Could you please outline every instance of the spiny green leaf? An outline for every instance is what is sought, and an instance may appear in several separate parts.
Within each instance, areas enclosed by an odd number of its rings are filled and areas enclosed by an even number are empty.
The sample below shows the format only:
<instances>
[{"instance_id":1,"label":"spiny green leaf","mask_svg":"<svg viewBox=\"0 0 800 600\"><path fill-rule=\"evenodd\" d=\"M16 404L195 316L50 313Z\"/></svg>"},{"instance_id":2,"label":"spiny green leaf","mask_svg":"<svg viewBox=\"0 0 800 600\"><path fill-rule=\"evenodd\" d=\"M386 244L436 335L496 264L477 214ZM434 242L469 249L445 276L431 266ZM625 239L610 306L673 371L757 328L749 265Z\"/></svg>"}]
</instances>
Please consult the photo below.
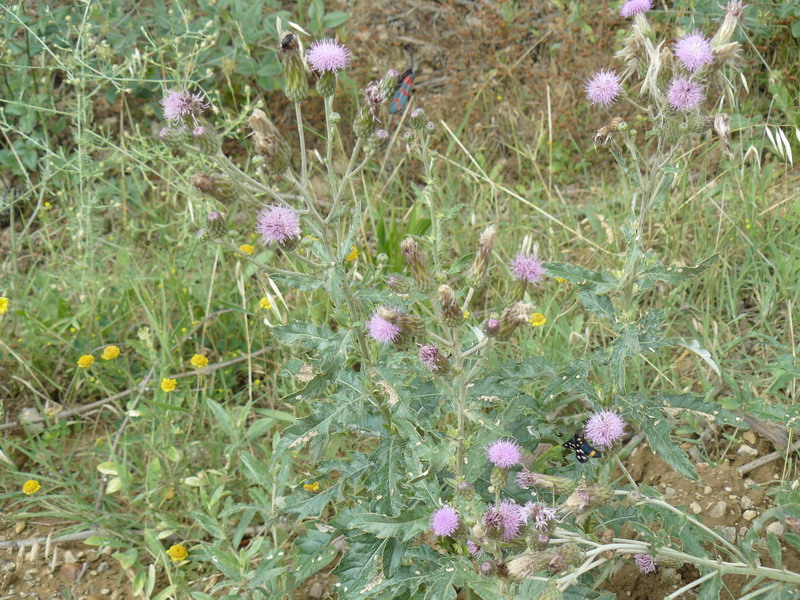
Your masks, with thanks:
<instances>
[{"instance_id":1,"label":"spiny green leaf","mask_svg":"<svg viewBox=\"0 0 800 600\"><path fill-rule=\"evenodd\" d=\"M694 267L685 267L658 265L647 269L638 275L637 280L638 287L642 292L651 289L658 281L663 281L669 284L676 284L682 282L703 272L718 261L719 254L715 254Z\"/></svg>"},{"instance_id":2,"label":"spiny green leaf","mask_svg":"<svg viewBox=\"0 0 800 600\"><path fill-rule=\"evenodd\" d=\"M603 294L611 291L617 288L619 281L609 273L602 273L576 265L565 263L549 262L544 264L549 276L562 278L584 289L597 294Z\"/></svg>"},{"instance_id":3,"label":"spiny green leaf","mask_svg":"<svg viewBox=\"0 0 800 600\"><path fill-rule=\"evenodd\" d=\"M359 515L353 520L352 527L375 535L378 539L391 538L397 538L403 542L411 540L429 527L430 512L426 509L420 508L406 511L395 517L373 513L364 513Z\"/></svg>"},{"instance_id":4,"label":"spiny green leaf","mask_svg":"<svg viewBox=\"0 0 800 600\"><path fill-rule=\"evenodd\" d=\"M665 461L676 471L683 476L693 480L697 480L697 474L687 455L670 437L672 426L663 418L648 418L642 420L641 427L654 453Z\"/></svg>"}]
</instances>

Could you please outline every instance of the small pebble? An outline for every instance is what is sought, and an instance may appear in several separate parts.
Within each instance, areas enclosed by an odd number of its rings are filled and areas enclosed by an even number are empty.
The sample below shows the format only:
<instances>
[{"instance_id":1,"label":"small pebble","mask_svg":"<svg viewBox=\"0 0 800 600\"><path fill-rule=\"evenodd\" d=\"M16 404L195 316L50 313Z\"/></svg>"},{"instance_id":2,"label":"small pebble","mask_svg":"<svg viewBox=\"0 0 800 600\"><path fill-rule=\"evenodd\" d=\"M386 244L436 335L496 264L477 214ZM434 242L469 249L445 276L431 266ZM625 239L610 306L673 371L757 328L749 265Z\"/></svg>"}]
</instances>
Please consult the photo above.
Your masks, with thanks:
<instances>
[{"instance_id":1,"label":"small pebble","mask_svg":"<svg viewBox=\"0 0 800 600\"><path fill-rule=\"evenodd\" d=\"M664 490L664 497L665 499L669 499L673 497L676 493L676 491L674 488L667 486Z\"/></svg>"},{"instance_id":2,"label":"small pebble","mask_svg":"<svg viewBox=\"0 0 800 600\"><path fill-rule=\"evenodd\" d=\"M703 490L703 494L706 495L710 495L713 490L711 486L705 486Z\"/></svg>"},{"instance_id":3,"label":"small pebble","mask_svg":"<svg viewBox=\"0 0 800 600\"><path fill-rule=\"evenodd\" d=\"M311 587L308 594L311 598L322 598L324 592L324 588L320 582L315 582Z\"/></svg>"},{"instance_id":4,"label":"small pebble","mask_svg":"<svg viewBox=\"0 0 800 600\"><path fill-rule=\"evenodd\" d=\"M719 501L711 510L708 515L713 518L722 518L725 514L727 510L727 503L723 501Z\"/></svg>"},{"instance_id":5,"label":"small pebble","mask_svg":"<svg viewBox=\"0 0 800 600\"><path fill-rule=\"evenodd\" d=\"M730 526L724 526L717 529L724 539L734 544L736 540L736 531L734 527Z\"/></svg>"},{"instance_id":6,"label":"small pebble","mask_svg":"<svg viewBox=\"0 0 800 600\"><path fill-rule=\"evenodd\" d=\"M767 532L779 536L783 535L784 531L784 526L781 522L775 521L767 526L766 529Z\"/></svg>"},{"instance_id":7,"label":"small pebble","mask_svg":"<svg viewBox=\"0 0 800 600\"><path fill-rule=\"evenodd\" d=\"M739 503L742 510L749 510L753 508L754 506L753 500L751 499L747 496L742 496Z\"/></svg>"},{"instance_id":8,"label":"small pebble","mask_svg":"<svg viewBox=\"0 0 800 600\"><path fill-rule=\"evenodd\" d=\"M752 445L756 443L757 439L755 434L751 431L746 431L743 435L744 440L748 442L748 443Z\"/></svg>"},{"instance_id":9,"label":"small pebble","mask_svg":"<svg viewBox=\"0 0 800 600\"><path fill-rule=\"evenodd\" d=\"M27 524L23 521L18 521L14 526L14 530L15 534L19 534L20 533L25 529L26 525Z\"/></svg>"},{"instance_id":10,"label":"small pebble","mask_svg":"<svg viewBox=\"0 0 800 600\"><path fill-rule=\"evenodd\" d=\"M78 560L72 552L68 550L66 550L63 554L63 562L66 563L76 563L80 562Z\"/></svg>"},{"instance_id":11,"label":"small pebble","mask_svg":"<svg viewBox=\"0 0 800 600\"><path fill-rule=\"evenodd\" d=\"M745 456L754 457L758 456L758 451L754 448L746 444L742 444L737 450L737 454Z\"/></svg>"},{"instance_id":12,"label":"small pebble","mask_svg":"<svg viewBox=\"0 0 800 600\"><path fill-rule=\"evenodd\" d=\"M702 512L702 508L701 507L697 502L693 502L689 507L692 513L696 514L700 514Z\"/></svg>"},{"instance_id":13,"label":"small pebble","mask_svg":"<svg viewBox=\"0 0 800 600\"><path fill-rule=\"evenodd\" d=\"M750 521L751 521L756 518L757 514L756 511L752 510L747 510L742 515L745 520Z\"/></svg>"},{"instance_id":14,"label":"small pebble","mask_svg":"<svg viewBox=\"0 0 800 600\"><path fill-rule=\"evenodd\" d=\"M96 569L97 574L101 574L105 572L110 568L107 562L101 562Z\"/></svg>"}]
</instances>

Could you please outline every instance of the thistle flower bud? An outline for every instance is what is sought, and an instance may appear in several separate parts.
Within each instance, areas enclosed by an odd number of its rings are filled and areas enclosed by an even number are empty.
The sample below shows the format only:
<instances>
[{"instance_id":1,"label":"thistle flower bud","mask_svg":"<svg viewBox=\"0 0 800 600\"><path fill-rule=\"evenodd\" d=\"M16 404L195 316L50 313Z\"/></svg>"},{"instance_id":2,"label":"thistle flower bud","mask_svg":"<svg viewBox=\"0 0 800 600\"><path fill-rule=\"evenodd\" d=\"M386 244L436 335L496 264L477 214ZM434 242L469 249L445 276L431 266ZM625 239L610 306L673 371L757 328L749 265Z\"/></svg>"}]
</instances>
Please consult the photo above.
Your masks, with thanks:
<instances>
[{"instance_id":1,"label":"thistle flower bud","mask_svg":"<svg viewBox=\"0 0 800 600\"><path fill-rule=\"evenodd\" d=\"M622 49L616 55L616 57L622 65L621 73L623 81L627 79L636 72L640 77L643 77L647 62L647 58L646 39L639 28L632 28L630 34L626 39Z\"/></svg>"},{"instance_id":2,"label":"thistle flower bud","mask_svg":"<svg viewBox=\"0 0 800 600\"><path fill-rule=\"evenodd\" d=\"M579 563L583 554L577 545L573 543L569 543L561 546L553 553L547 564L547 569L552 573L561 573L565 571L570 567Z\"/></svg>"},{"instance_id":3,"label":"thistle flower bud","mask_svg":"<svg viewBox=\"0 0 800 600\"><path fill-rule=\"evenodd\" d=\"M536 530L532 530L528 537L528 547L532 550L537 551L541 551L545 550L549 547L550 541L550 536L540 533Z\"/></svg>"},{"instance_id":4,"label":"thistle flower bud","mask_svg":"<svg viewBox=\"0 0 800 600\"><path fill-rule=\"evenodd\" d=\"M711 72L718 70L727 64L735 67L739 67L742 61L741 56L741 45L737 42L731 42L712 47L712 53L713 61L711 67Z\"/></svg>"},{"instance_id":5,"label":"thistle flower bud","mask_svg":"<svg viewBox=\"0 0 800 600\"><path fill-rule=\"evenodd\" d=\"M354 120L353 125L353 130L357 137L362 138L367 138L372 134L376 127L376 122L370 111L360 108L358 114Z\"/></svg>"},{"instance_id":6,"label":"thistle flower bud","mask_svg":"<svg viewBox=\"0 0 800 600\"><path fill-rule=\"evenodd\" d=\"M487 274L497 230L496 225L491 225L482 232L479 238L478 245L478 249L467 277L467 282L469 286L477 290L483 289L487 281Z\"/></svg>"},{"instance_id":7,"label":"thistle flower bud","mask_svg":"<svg viewBox=\"0 0 800 600\"><path fill-rule=\"evenodd\" d=\"M425 124L425 131L430 135L434 134L436 131L436 124L431 121L427 121Z\"/></svg>"},{"instance_id":8,"label":"thistle flower bud","mask_svg":"<svg viewBox=\"0 0 800 600\"><path fill-rule=\"evenodd\" d=\"M729 0L726 9L726 14L720 27L710 42L712 46L719 46L728 43L732 38L737 26L744 18L743 13L745 6L741 0Z\"/></svg>"},{"instance_id":9,"label":"thistle flower bud","mask_svg":"<svg viewBox=\"0 0 800 600\"><path fill-rule=\"evenodd\" d=\"M220 151L221 147L220 141L216 134L210 126L204 125L199 125L193 129L192 136L195 146L204 154L210 156L214 156Z\"/></svg>"},{"instance_id":10,"label":"thistle flower bud","mask_svg":"<svg viewBox=\"0 0 800 600\"><path fill-rule=\"evenodd\" d=\"M389 133L384 129L377 129L369 136L365 145L367 152L376 152L385 148L389 139Z\"/></svg>"},{"instance_id":11,"label":"thistle flower bud","mask_svg":"<svg viewBox=\"0 0 800 600\"><path fill-rule=\"evenodd\" d=\"M192 139L187 128L184 125L179 127L166 127L162 128L159 134L159 138L164 144L173 149L180 149Z\"/></svg>"},{"instance_id":12,"label":"thistle flower bud","mask_svg":"<svg viewBox=\"0 0 800 600\"><path fill-rule=\"evenodd\" d=\"M559 494L564 495L570 494L575 490L576 486L575 482L567 478L530 472L531 471L523 470L517 476L517 485L524 489L528 489L532 487L539 487L537 488L552 490Z\"/></svg>"},{"instance_id":13,"label":"thistle flower bud","mask_svg":"<svg viewBox=\"0 0 800 600\"><path fill-rule=\"evenodd\" d=\"M419 316L404 313L398 310L392 309L385 307L380 307L377 311L377 315L382 319L398 327L400 331L394 341L399 347L404 347L410 344L412 338L418 335L424 331L424 322Z\"/></svg>"},{"instance_id":14,"label":"thistle flower bud","mask_svg":"<svg viewBox=\"0 0 800 600\"><path fill-rule=\"evenodd\" d=\"M425 116L426 117L424 109L420 107L413 110L410 115L410 124L412 128L418 131L424 131L426 122Z\"/></svg>"},{"instance_id":15,"label":"thistle flower bud","mask_svg":"<svg viewBox=\"0 0 800 600\"><path fill-rule=\"evenodd\" d=\"M609 503L613 496L613 489L607 484L600 483L591 485L581 484L567 499L561 507L562 514L575 514L576 522L581 523L594 510Z\"/></svg>"},{"instance_id":16,"label":"thistle flower bud","mask_svg":"<svg viewBox=\"0 0 800 600\"><path fill-rule=\"evenodd\" d=\"M380 82L380 86L384 94L387 98L393 94L400 82L401 73L394 69L389 69Z\"/></svg>"},{"instance_id":17,"label":"thistle flower bud","mask_svg":"<svg viewBox=\"0 0 800 600\"><path fill-rule=\"evenodd\" d=\"M411 285L409 281L404 277L392 274L387 277L387 286L394 292L398 294L406 294L411 290Z\"/></svg>"},{"instance_id":18,"label":"thistle flower bud","mask_svg":"<svg viewBox=\"0 0 800 600\"><path fill-rule=\"evenodd\" d=\"M255 109L249 119L248 123L253 132L254 150L257 155L263 157L265 162L264 167L270 172L276 174L282 174L289 168L291 155L289 144L280 134L277 128L261 109Z\"/></svg>"},{"instance_id":19,"label":"thistle flower bud","mask_svg":"<svg viewBox=\"0 0 800 600\"><path fill-rule=\"evenodd\" d=\"M480 571L482 575L487 576L491 576L495 573L496 569L496 564L492 561L484 561L480 566Z\"/></svg>"},{"instance_id":20,"label":"thistle flower bud","mask_svg":"<svg viewBox=\"0 0 800 600\"><path fill-rule=\"evenodd\" d=\"M614 134L621 129L620 126L626 123L621 117L614 117L596 132L593 143L605 146L609 144L613 138Z\"/></svg>"},{"instance_id":21,"label":"thistle flower bud","mask_svg":"<svg viewBox=\"0 0 800 600\"><path fill-rule=\"evenodd\" d=\"M534 308L532 304L522 302L518 302L513 305L505 309L500 319L500 323L497 337L502 340L508 339L519 326L527 324L530 314Z\"/></svg>"},{"instance_id":22,"label":"thistle flower bud","mask_svg":"<svg viewBox=\"0 0 800 600\"><path fill-rule=\"evenodd\" d=\"M194 173L190 178L191 184L199 191L225 204L229 204L239 196L240 191L237 185L226 175L219 172L213 173Z\"/></svg>"},{"instance_id":23,"label":"thistle flower bud","mask_svg":"<svg viewBox=\"0 0 800 600\"><path fill-rule=\"evenodd\" d=\"M436 345L424 345L420 347L419 356L421 361L429 370L438 375L444 375L449 371L450 367L449 362Z\"/></svg>"},{"instance_id":24,"label":"thistle flower bud","mask_svg":"<svg viewBox=\"0 0 800 600\"><path fill-rule=\"evenodd\" d=\"M658 554L655 558L655 563L660 566L667 568L679 569L686 563L682 560L674 557Z\"/></svg>"},{"instance_id":25,"label":"thistle flower bud","mask_svg":"<svg viewBox=\"0 0 800 600\"><path fill-rule=\"evenodd\" d=\"M504 488L508 481L508 470L500 467L494 467L491 474L490 479L490 483L494 488L496 490Z\"/></svg>"},{"instance_id":26,"label":"thistle flower bud","mask_svg":"<svg viewBox=\"0 0 800 600\"><path fill-rule=\"evenodd\" d=\"M308 84L306 76L305 62L301 53L299 41L296 35L290 32L283 34L279 48L279 54L285 80L284 85L284 92L290 102L299 102L306 98L308 94Z\"/></svg>"},{"instance_id":27,"label":"thistle flower bud","mask_svg":"<svg viewBox=\"0 0 800 600\"><path fill-rule=\"evenodd\" d=\"M329 97L334 95L336 88L336 83L337 77L335 72L323 72L320 76L317 82L316 87L317 91L321 97Z\"/></svg>"},{"instance_id":28,"label":"thistle flower bud","mask_svg":"<svg viewBox=\"0 0 800 600\"><path fill-rule=\"evenodd\" d=\"M475 495L474 487L468 481L462 480L457 483L456 488L458 495L465 500L471 500Z\"/></svg>"},{"instance_id":29,"label":"thistle flower bud","mask_svg":"<svg viewBox=\"0 0 800 600\"><path fill-rule=\"evenodd\" d=\"M447 285L441 285L438 289L437 293L445 323L450 327L458 327L464 322L464 314L457 302L455 295L451 287Z\"/></svg>"},{"instance_id":30,"label":"thistle flower bud","mask_svg":"<svg viewBox=\"0 0 800 600\"><path fill-rule=\"evenodd\" d=\"M524 579L529 577L539 571L543 570L553 555L549 552L535 552L524 554L508 562L508 575L515 579Z\"/></svg>"},{"instance_id":31,"label":"thistle flower bud","mask_svg":"<svg viewBox=\"0 0 800 600\"><path fill-rule=\"evenodd\" d=\"M210 241L211 237L209 232L207 228L202 228L196 232L196 238L199 242L204 243Z\"/></svg>"},{"instance_id":32,"label":"thistle flower bud","mask_svg":"<svg viewBox=\"0 0 800 600\"><path fill-rule=\"evenodd\" d=\"M227 232L227 225L224 217L218 211L212 211L207 218L207 229L210 239L218 239L225 236Z\"/></svg>"},{"instance_id":33,"label":"thistle flower bud","mask_svg":"<svg viewBox=\"0 0 800 600\"><path fill-rule=\"evenodd\" d=\"M500 322L498 318L494 317L491 317L485 321L483 328L484 333L490 338L494 338L498 336L500 328Z\"/></svg>"},{"instance_id":34,"label":"thistle flower bud","mask_svg":"<svg viewBox=\"0 0 800 600\"><path fill-rule=\"evenodd\" d=\"M409 237L404 240L401 244L401 249L403 253L415 284L418 290L423 293L427 293L432 290L434 283L430 272L423 261L419 252L419 247L416 241Z\"/></svg>"},{"instance_id":35,"label":"thistle flower bud","mask_svg":"<svg viewBox=\"0 0 800 600\"><path fill-rule=\"evenodd\" d=\"M379 82L371 81L363 91L367 107L372 114L374 115L382 103L386 101L387 95Z\"/></svg>"}]
</instances>

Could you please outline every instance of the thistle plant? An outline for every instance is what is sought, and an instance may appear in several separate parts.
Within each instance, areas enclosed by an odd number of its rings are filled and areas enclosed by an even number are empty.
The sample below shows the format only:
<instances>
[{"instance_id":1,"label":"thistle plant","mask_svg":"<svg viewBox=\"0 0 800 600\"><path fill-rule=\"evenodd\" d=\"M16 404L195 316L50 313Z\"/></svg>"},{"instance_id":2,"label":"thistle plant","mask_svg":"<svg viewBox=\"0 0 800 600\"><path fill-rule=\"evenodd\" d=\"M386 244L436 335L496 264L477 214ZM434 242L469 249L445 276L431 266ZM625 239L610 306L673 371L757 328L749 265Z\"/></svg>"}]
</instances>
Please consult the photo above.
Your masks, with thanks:
<instances>
[{"instance_id":1,"label":"thistle plant","mask_svg":"<svg viewBox=\"0 0 800 600\"><path fill-rule=\"evenodd\" d=\"M293 351L281 373L294 380L296 391L284 399L306 414L255 455L238 449L255 498L272 507L261 528L277 547L279 518L294 518L292 551L279 569L274 554L260 558L256 544L240 562L263 560L256 583L234 582L233 569L216 561L231 589L290 595L301 581L329 564L347 542L335 570L339 598L451 598L459 588L467 598L558 597L569 588L589 598L607 563L628 559L645 574L666 563L699 565L704 575L685 589L719 583L721 574L734 573L797 586L800 575L759 565L756 551L738 547L631 478L620 458L627 433L641 432L655 452L684 477L696 478L694 467L670 435L676 413L698 411L725 424L735 417L695 394L664 392L653 396L632 388L632 359L678 345L692 350L718 369L697 342L662 336L663 312L639 308L655 286L679 283L710 268L716 256L691 267L663 265L644 240L646 220L664 200L689 151L691 137L711 129L728 144L727 113L707 110L725 101L735 108L735 77L740 49L732 39L743 7L731 0L719 30L711 39L698 30L670 43L656 40L648 19L649 0L627 0L620 13L632 20L617 62L588 78L586 98L604 112L627 100L650 127L644 136L617 116L597 132L594 143L610 151L633 190L624 230L627 246L620 268L608 274L520 251L508 262L493 253L497 239L508 236L502 223L488 225L473 242L474 256L459 256L448 243L447 223L462 207L444 207L438 176L437 128L420 107L411 111L402 146L423 167L414 202L429 214L429 229L404 238L394 251L404 257L405 273L385 273L386 257L361 262L356 241L362 222L362 200L354 179L371 171L391 137L385 103L397 82L397 71L362 86L349 139L342 133L338 79L354 57L336 40L317 40L304 50L303 30L277 31L287 99L294 104L297 131L284 137L261 109L250 107L250 165L239 167L223 153L203 95L169 91L162 106L169 124L160 136L165 143L203 157L206 167L192 175L192 185L206 196L208 218L197 238L254 265L261 277L278 287L323 296L327 314L273 327L274 337ZM535 336L546 320L536 303L538 287L556 284L557 277L576 287L582 304L615 334L608 344L567 362L519 356L520 341ZM298 485L275 503L277 473L286 474L301 452L314 467L315 483ZM265 252L243 252L239 234L225 219L242 207ZM324 107L325 129L317 148L307 143L303 106L316 102ZM619 522L638 519L662 525L623 538ZM256 513L245 501L225 507L227 519ZM351 448L346 461L328 452L333 443ZM613 475L618 467L628 480L622 486ZM556 451L564 442L575 454ZM557 409L569 416L551 420Z\"/></svg>"}]
</instances>

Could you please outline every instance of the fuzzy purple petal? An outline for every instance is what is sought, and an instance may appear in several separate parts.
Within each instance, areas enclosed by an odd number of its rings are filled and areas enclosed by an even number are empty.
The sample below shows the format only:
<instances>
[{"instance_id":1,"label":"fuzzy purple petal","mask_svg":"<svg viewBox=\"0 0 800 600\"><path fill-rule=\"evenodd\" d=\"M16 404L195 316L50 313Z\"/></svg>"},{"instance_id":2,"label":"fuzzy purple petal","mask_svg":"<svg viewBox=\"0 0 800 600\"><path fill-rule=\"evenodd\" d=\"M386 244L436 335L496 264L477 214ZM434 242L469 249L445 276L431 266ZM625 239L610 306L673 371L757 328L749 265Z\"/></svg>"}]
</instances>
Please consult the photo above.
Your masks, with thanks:
<instances>
[{"instance_id":1,"label":"fuzzy purple petal","mask_svg":"<svg viewBox=\"0 0 800 600\"><path fill-rule=\"evenodd\" d=\"M602 410L592 415L588 420L585 429L586 438L593 444L603 449L609 448L618 440L623 436L626 424L622 417L613 411L606 410Z\"/></svg>"},{"instance_id":2,"label":"fuzzy purple petal","mask_svg":"<svg viewBox=\"0 0 800 600\"><path fill-rule=\"evenodd\" d=\"M620 15L626 18L629 18L638 14L641 14L651 9L653 4L651 0L627 0L620 9Z\"/></svg>"},{"instance_id":3,"label":"fuzzy purple petal","mask_svg":"<svg viewBox=\"0 0 800 600\"><path fill-rule=\"evenodd\" d=\"M713 56L710 42L699 30L684 36L674 44L674 51L676 56L688 71L694 72L713 61Z\"/></svg>"},{"instance_id":4,"label":"fuzzy purple petal","mask_svg":"<svg viewBox=\"0 0 800 600\"><path fill-rule=\"evenodd\" d=\"M494 466L506 469L510 468L521 463L522 457L522 452L521 448L517 442L513 440L498 440L486 447L487 458Z\"/></svg>"},{"instance_id":5,"label":"fuzzy purple petal","mask_svg":"<svg viewBox=\"0 0 800 600\"><path fill-rule=\"evenodd\" d=\"M257 217L257 231L261 236L264 244L269 245L274 243L283 244L293 239L299 238L301 233L298 211L288 207L278 206L271 206L260 211Z\"/></svg>"},{"instance_id":6,"label":"fuzzy purple petal","mask_svg":"<svg viewBox=\"0 0 800 600\"><path fill-rule=\"evenodd\" d=\"M682 77L679 77L672 80L667 91L667 98L668 102L672 108L682 111L689 110L699 105L705 98L703 86L695 82Z\"/></svg>"},{"instance_id":7,"label":"fuzzy purple petal","mask_svg":"<svg viewBox=\"0 0 800 600\"><path fill-rule=\"evenodd\" d=\"M329 39L322 39L314 42L306 52L306 60L313 71L319 74L326 72L330 72L335 73L345 69L349 66L351 58L350 52L347 47L335 40Z\"/></svg>"},{"instance_id":8,"label":"fuzzy purple petal","mask_svg":"<svg viewBox=\"0 0 800 600\"><path fill-rule=\"evenodd\" d=\"M401 332L401 327L390 322L375 313L367 323L369 335L376 341L380 343L387 344L395 341Z\"/></svg>"},{"instance_id":9,"label":"fuzzy purple petal","mask_svg":"<svg viewBox=\"0 0 800 600\"><path fill-rule=\"evenodd\" d=\"M459 527L459 516L457 511L448 505L445 505L433 514L431 518L431 528L434 534L444 537L451 536Z\"/></svg>"},{"instance_id":10,"label":"fuzzy purple petal","mask_svg":"<svg viewBox=\"0 0 800 600\"><path fill-rule=\"evenodd\" d=\"M590 102L595 105L599 104L605 106L613 104L619 97L622 91L621 78L615 71L604 69L593 74L585 84L585 93Z\"/></svg>"}]
</instances>

